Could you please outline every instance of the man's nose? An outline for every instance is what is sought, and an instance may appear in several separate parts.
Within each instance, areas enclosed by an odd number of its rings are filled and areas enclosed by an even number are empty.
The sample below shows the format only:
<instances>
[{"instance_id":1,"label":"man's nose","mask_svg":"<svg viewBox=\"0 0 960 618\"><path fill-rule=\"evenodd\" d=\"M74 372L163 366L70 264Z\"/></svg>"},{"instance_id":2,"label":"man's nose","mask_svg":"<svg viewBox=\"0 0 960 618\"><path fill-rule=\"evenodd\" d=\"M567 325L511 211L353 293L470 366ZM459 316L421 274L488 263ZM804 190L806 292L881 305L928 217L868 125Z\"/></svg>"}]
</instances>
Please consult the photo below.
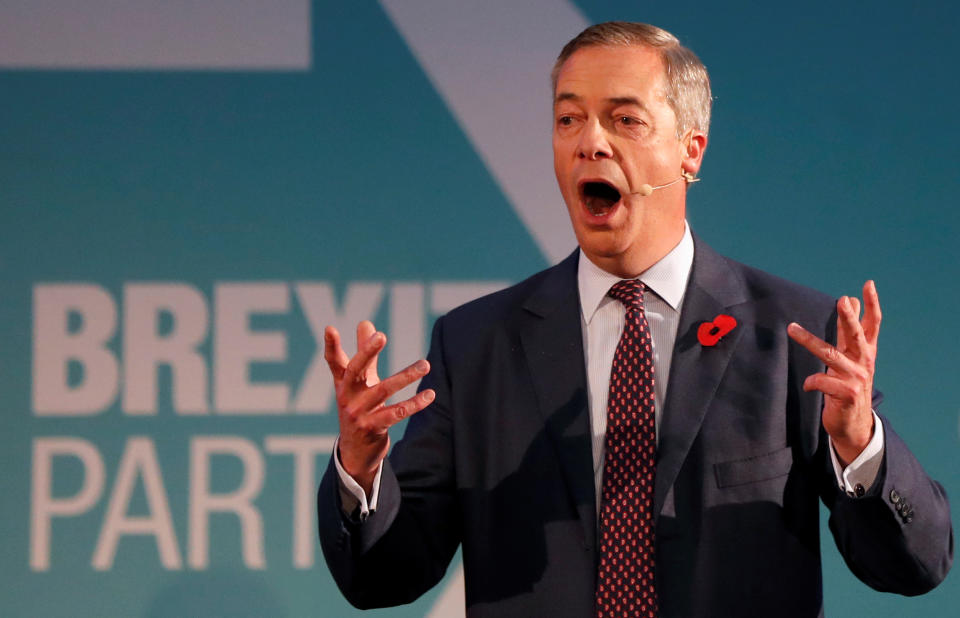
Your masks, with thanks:
<instances>
[{"instance_id":1,"label":"man's nose","mask_svg":"<svg viewBox=\"0 0 960 618\"><path fill-rule=\"evenodd\" d=\"M608 158L612 156L612 150L607 139L606 133L598 120L587 122L580 136L580 141L578 145L578 157L582 159L599 160L597 159Z\"/></svg>"}]
</instances>

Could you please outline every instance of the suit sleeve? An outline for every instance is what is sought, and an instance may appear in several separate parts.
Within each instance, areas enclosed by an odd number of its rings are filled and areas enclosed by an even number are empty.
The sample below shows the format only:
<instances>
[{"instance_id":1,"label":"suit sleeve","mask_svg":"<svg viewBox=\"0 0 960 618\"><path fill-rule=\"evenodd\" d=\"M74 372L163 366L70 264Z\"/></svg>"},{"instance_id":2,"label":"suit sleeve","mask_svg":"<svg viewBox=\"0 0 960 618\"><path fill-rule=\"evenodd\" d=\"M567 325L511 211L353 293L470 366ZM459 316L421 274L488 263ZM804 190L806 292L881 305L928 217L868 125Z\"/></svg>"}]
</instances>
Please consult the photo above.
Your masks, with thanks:
<instances>
[{"instance_id":1,"label":"suit sleeve","mask_svg":"<svg viewBox=\"0 0 960 618\"><path fill-rule=\"evenodd\" d=\"M918 461L895 432L891 421L878 413L883 399L882 393L874 390L872 406L882 420L884 435L884 449L883 458L875 481L862 497L851 496L839 488L828 451L829 445L825 430L820 422L821 445L824 452L821 497L830 511L829 526L838 548L848 567L860 580L876 590L912 596L922 594L937 586L945 577L951 566L953 555L953 536L948 499L942 486L928 476ZM826 323L825 341L836 342L836 302ZM906 506L909 515L903 515Z\"/></svg>"},{"instance_id":2,"label":"suit sleeve","mask_svg":"<svg viewBox=\"0 0 960 618\"><path fill-rule=\"evenodd\" d=\"M877 479L863 497L852 497L837 487L832 470L826 470L831 480L825 484L824 501L830 509L829 525L837 545L847 565L856 576L874 589L908 595L922 594L932 589L944 579L952 564L953 550L953 537L949 506L945 492L940 484L929 478L919 463L893 429L889 420L884 417L885 446L883 460Z\"/></svg>"},{"instance_id":3,"label":"suit sleeve","mask_svg":"<svg viewBox=\"0 0 960 618\"><path fill-rule=\"evenodd\" d=\"M453 458L452 422L449 407L451 396L444 358L442 317L435 325L428 359L432 372L423 378L419 389L433 388L437 396L431 405L410 418L403 439L396 444L383 466L377 510L361 522L359 517L344 515L341 506L337 472L332 460L321 482L318 494L318 524L322 550L338 586L349 602L359 608L385 607L412 602L442 579L460 541Z\"/></svg>"}]
</instances>

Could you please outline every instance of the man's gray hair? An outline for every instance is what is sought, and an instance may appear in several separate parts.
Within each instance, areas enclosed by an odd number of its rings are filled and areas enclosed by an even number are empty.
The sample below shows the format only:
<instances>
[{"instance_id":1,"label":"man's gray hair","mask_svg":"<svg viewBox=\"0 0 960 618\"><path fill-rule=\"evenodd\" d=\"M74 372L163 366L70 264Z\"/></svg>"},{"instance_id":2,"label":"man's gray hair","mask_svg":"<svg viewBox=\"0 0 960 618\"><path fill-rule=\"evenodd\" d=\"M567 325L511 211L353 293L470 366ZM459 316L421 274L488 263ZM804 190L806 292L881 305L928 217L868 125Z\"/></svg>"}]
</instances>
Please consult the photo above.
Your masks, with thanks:
<instances>
[{"instance_id":1,"label":"man's gray hair","mask_svg":"<svg viewBox=\"0 0 960 618\"><path fill-rule=\"evenodd\" d=\"M639 23L614 21L590 26L566 44L558 57L551 73L552 90L555 97L558 76L563 63L579 49L591 46L620 46L643 45L657 49L664 64L667 87L666 98L677 119L678 139L692 127L707 135L709 128L712 98L707 70L697 56L689 49L683 46L673 34L655 26Z\"/></svg>"}]
</instances>

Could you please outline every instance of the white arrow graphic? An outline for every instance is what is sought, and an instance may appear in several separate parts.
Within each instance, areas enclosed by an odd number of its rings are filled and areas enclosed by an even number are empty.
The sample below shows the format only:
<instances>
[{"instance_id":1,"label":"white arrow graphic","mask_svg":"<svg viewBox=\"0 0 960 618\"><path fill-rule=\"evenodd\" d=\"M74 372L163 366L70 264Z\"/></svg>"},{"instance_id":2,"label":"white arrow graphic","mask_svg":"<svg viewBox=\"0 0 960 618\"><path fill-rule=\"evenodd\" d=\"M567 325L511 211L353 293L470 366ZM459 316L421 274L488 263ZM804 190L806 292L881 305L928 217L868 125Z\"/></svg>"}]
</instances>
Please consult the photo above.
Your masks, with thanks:
<instances>
[{"instance_id":1,"label":"white arrow graphic","mask_svg":"<svg viewBox=\"0 0 960 618\"><path fill-rule=\"evenodd\" d=\"M562 46L589 23L568 0L534 0L522 2L499 0L452 2L448 0L379 0L382 6L449 108L549 263L560 262L575 246L575 240L552 171L550 70Z\"/></svg>"}]
</instances>

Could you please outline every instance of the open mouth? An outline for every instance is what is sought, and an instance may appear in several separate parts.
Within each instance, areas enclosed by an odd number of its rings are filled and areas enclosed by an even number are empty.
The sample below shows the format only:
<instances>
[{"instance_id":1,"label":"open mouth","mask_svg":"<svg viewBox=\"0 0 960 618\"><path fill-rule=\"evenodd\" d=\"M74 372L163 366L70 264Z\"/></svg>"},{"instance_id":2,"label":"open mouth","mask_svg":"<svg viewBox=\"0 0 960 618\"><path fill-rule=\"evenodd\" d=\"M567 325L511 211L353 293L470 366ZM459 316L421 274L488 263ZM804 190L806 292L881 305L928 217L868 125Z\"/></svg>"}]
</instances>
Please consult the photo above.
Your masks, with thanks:
<instances>
[{"instance_id":1,"label":"open mouth","mask_svg":"<svg viewBox=\"0 0 960 618\"><path fill-rule=\"evenodd\" d=\"M592 215L597 216L603 216L609 213L621 199L621 193L614 187L606 182L598 181L591 181L583 184L581 188L581 195L583 203Z\"/></svg>"}]
</instances>

